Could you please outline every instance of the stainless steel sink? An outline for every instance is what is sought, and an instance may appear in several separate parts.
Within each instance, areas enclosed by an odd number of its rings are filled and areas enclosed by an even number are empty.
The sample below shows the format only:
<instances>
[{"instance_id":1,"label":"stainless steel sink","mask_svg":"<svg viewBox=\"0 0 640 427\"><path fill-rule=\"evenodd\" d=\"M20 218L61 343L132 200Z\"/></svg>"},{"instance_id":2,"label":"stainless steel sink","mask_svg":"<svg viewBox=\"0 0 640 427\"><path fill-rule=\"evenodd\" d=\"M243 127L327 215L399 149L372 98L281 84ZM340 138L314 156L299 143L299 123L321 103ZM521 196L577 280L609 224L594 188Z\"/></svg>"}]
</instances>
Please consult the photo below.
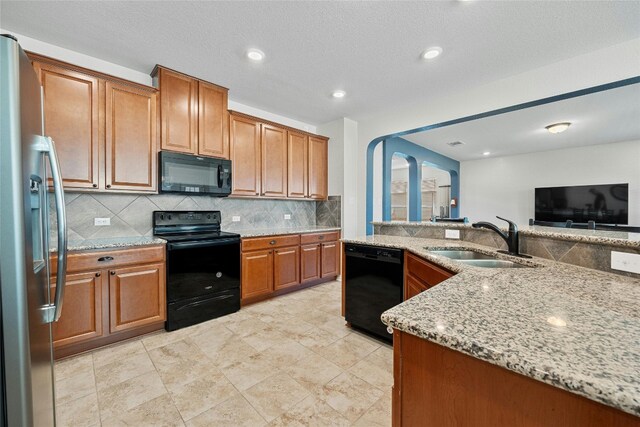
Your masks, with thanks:
<instances>
[{"instance_id":1,"label":"stainless steel sink","mask_svg":"<svg viewBox=\"0 0 640 427\"><path fill-rule=\"evenodd\" d=\"M512 262L512 261L496 259L468 259L464 260L457 260L465 264L470 265L477 267L488 268L526 268L530 266Z\"/></svg>"},{"instance_id":2,"label":"stainless steel sink","mask_svg":"<svg viewBox=\"0 0 640 427\"><path fill-rule=\"evenodd\" d=\"M465 264L483 268L525 268L530 266L521 264L506 260L499 259L494 256L470 250L430 250L432 254L443 256Z\"/></svg>"},{"instance_id":3,"label":"stainless steel sink","mask_svg":"<svg viewBox=\"0 0 640 427\"><path fill-rule=\"evenodd\" d=\"M470 250L430 250L431 253L442 256L452 259L457 260L492 260L496 259L496 257L478 252Z\"/></svg>"}]
</instances>

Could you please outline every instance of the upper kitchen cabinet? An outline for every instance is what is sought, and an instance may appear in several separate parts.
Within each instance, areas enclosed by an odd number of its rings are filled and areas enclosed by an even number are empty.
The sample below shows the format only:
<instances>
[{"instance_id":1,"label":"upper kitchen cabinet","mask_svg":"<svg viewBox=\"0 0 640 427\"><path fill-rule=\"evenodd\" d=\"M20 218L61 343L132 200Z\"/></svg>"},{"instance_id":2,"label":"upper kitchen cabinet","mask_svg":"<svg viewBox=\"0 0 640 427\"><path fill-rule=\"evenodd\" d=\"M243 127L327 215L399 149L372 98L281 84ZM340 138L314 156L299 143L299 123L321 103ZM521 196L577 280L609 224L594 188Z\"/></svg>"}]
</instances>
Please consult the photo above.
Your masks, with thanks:
<instances>
[{"instance_id":1,"label":"upper kitchen cabinet","mask_svg":"<svg viewBox=\"0 0 640 427\"><path fill-rule=\"evenodd\" d=\"M259 122L250 118L235 115L231 115L230 120L230 148L232 163L232 194L243 196L256 196L260 195L261 189L261 126Z\"/></svg>"},{"instance_id":2,"label":"upper kitchen cabinet","mask_svg":"<svg viewBox=\"0 0 640 427\"><path fill-rule=\"evenodd\" d=\"M111 192L157 192L157 137L158 131L157 92L155 88L134 83L38 55L29 53L30 58L39 76L44 94L45 134L52 137L56 144L65 189L81 191L87 190Z\"/></svg>"},{"instance_id":3,"label":"upper kitchen cabinet","mask_svg":"<svg viewBox=\"0 0 640 427\"><path fill-rule=\"evenodd\" d=\"M328 195L328 139L323 137L309 136L308 160L309 158L308 169L309 180L308 187L308 197L315 199L326 199Z\"/></svg>"},{"instance_id":4,"label":"upper kitchen cabinet","mask_svg":"<svg viewBox=\"0 0 640 427\"><path fill-rule=\"evenodd\" d=\"M287 166L288 192L288 197L293 198L304 198L308 196L308 136L302 133L288 130L287 134L288 162Z\"/></svg>"},{"instance_id":5,"label":"upper kitchen cabinet","mask_svg":"<svg viewBox=\"0 0 640 427\"><path fill-rule=\"evenodd\" d=\"M106 188L113 190L153 191L157 188L156 184L157 150L157 100L155 91L137 88L122 84L106 82L106 145Z\"/></svg>"},{"instance_id":6,"label":"upper kitchen cabinet","mask_svg":"<svg viewBox=\"0 0 640 427\"><path fill-rule=\"evenodd\" d=\"M287 197L287 143L286 130L282 128L267 124L261 124L262 174L261 195L275 197Z\"/></svg>"},{"instance_id":7,"label":"upper kitchen cabinet","mask_svg":"<svg viewBox=\"0 0 640 427\"><path fill-rule=\"evenodd\" d=\"M99 151L100 147L99 134L99 81L97 77L45 62L34 62L34 66L39 76L44 92L45 135L49 136L55 141L60 165L63 175L63 186L68 189L99 188Z\"/></svg>"},{"instance_id":8,"label":"upper kitchen cabinet","mask_svg":"<svg viewBox=\"0 0 640 427\"><path fill-rule=\"evenodd\" d=\"M189 154L229 159L228 110L227 112L228 94L227 89L157 65L152 72L154 84L160 91L161 149Z\"/></svg>"}]
</instances>

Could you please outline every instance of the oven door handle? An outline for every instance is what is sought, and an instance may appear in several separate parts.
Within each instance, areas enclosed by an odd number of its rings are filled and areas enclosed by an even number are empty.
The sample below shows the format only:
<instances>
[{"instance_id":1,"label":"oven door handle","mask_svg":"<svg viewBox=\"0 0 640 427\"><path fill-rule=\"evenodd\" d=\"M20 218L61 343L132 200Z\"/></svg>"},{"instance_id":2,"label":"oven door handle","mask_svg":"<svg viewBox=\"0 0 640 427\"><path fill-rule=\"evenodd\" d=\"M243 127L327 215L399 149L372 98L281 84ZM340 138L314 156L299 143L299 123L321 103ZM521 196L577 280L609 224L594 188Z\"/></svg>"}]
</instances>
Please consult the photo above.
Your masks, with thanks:
<instances>
[{"instance_id":1,"label":"oven door handle","mask_svg":"<svg viewBox=\"0 0 640 427\"><path fill-rule=\"evenodd\" d=\"M170 250L176 250L198 248L207 247L211 247L227 245L238 243L241 241L237 238L223 238L225 239L206 240L183 242L169 243L168 248Z\"/></svg>"},{"instance_id":2,"label":"oven door handle","mask_svg":"<svg viewBox=\"0 0 640 427\"><path fill-rule=\"evenodd\" d=\"M189 308L191 308L210 303L213 301L218 301L232 298L235 296L232 294L222 294L224 295L219 295L214 297L201 300L192 302L176 309L177 312Z\"/></svg>"}]
</instances>

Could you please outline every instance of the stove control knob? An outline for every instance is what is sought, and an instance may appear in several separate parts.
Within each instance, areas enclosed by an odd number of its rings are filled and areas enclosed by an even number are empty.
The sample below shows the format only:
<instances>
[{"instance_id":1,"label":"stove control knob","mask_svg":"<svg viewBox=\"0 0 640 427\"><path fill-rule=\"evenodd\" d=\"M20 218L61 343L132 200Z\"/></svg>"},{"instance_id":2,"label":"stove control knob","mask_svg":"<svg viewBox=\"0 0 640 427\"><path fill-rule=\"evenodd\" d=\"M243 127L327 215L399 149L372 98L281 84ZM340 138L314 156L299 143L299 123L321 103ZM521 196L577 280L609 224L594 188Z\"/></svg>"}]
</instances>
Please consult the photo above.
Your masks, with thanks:
<instances>
[{"instance_id":1,"label":"stove control knob","mask_svg":"<svg viewBox=\"0 0 640 427\"><path fill-rule=\"evenodd\" d=\"M172 218L171 214L168 214L167 217L168 220L171 220Z\"/></svg>"},{"instance_id":2,"label":"stove control knob","mask_svg":"<svg viewBox=\"0 0 640 427\"><path fill-rule=\"evenodd\" d=\"M164 214L161 214L160 217L161 220L164 220Z\"/></svg>"},{"instance_id":3,"label":"stove control knob","mask_svg":"<svg viewBox=\"0 0 640 427\"><path fill-rule=\"evenodd\" d=\"M207 219L211 219L211 215L207 215Z\"/></svg>"}]
</instances>

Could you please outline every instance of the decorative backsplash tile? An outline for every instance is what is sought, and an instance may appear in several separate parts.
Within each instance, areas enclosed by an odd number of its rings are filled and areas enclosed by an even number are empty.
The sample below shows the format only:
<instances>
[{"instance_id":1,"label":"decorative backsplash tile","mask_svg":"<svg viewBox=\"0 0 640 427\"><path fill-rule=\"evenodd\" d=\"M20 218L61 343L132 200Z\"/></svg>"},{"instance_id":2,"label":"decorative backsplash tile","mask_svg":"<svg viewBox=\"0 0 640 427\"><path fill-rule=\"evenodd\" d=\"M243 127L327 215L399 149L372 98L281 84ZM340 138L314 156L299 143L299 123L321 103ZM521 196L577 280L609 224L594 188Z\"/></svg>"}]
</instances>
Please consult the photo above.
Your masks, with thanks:
<instances>
[{"instance_id":1,"label":"decorative backsplash tile","mask_svg":"<svg viewBox=\"0 0 640 427\"><path fill-rule=\"evenodd\" d=\"M69 238L73 240L93 238L128 237L152 235L152 212L156 210L220 210L222 214L222 230L256 228L280 228L319 225L340 226L340 197L331 196L328 201L315 202L311 201L245 199L235 198L218 198L206 196L192 196L168 194L147 195L70 193L65 193L65 199ZM55 211L53 207L53 195L50 199L51 233L55 235ZM94 218L111 218L111 226L94 226ZM240 216L240 222L232 222L232 216ZM291 219L285 221L284 214L291 214Z\"/></svg>"}]
</instances>

